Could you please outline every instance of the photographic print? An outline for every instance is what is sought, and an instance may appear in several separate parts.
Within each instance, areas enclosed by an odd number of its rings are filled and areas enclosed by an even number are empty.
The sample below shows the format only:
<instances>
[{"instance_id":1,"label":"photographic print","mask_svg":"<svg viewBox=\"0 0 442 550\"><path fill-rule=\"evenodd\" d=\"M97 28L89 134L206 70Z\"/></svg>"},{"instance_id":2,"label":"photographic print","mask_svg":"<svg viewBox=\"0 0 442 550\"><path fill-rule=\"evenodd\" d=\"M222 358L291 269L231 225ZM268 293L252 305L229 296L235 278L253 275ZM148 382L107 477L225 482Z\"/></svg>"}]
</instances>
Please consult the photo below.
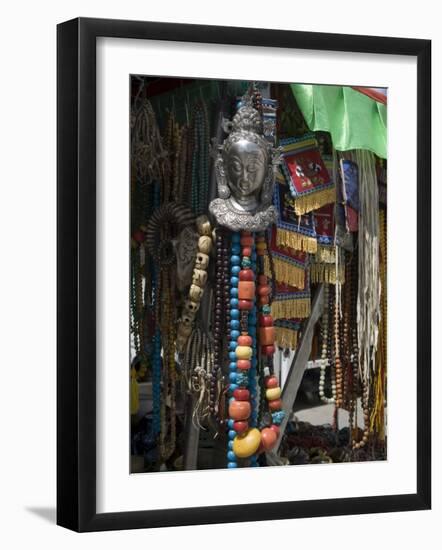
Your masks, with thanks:
<instances>
[{"instance_id":1,"label":"photographic print","mask_svg":"<svg viewBox=\"0 0 442 550\"><path fill-rule=\"evenodd\" d=\"M130 76L130 262L130 350L128 376L130 388L130 473L313 465L387 460L387 89L355 86L160 77L134 74Z\"/></svg>"},{"instance_id":2,"label":"photographic print","mask_svg":"<svg viewBox=\"0 0 442 550\"><path fill-rule=\"evenodd\" d=\"M58 245L57 252L57 523L75 531L96 531L419 510L431 507L431 92L431 41L417 39L154 22L77 18L58 25L57 132ZM232 483L247 487L248 491L232 491Z\"/></svg>"}]
</instances>

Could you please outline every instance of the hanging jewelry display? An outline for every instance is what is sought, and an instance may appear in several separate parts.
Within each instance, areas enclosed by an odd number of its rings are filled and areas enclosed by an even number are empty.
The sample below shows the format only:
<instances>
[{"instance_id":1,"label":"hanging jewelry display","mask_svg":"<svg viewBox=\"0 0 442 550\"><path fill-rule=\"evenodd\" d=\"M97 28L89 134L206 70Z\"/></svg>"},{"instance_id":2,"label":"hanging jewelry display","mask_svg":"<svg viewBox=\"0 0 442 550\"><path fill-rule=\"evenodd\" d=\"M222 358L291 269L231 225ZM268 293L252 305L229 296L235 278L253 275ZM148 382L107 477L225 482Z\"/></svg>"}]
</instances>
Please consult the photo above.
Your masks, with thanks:
<instances>
[{"instance_id":1,"label":"hanging jewelry display","mask_svg":"<svg viewBox=\"0 0 442 550\"><path fill-rule=\"evenodd\" d=\"M378 180L385 179L385 163L366 151L336 152L327 133L311 133L299 117L297 128L281 125L278 102L265 96L271 88L267 83L253 83L242 97L247 82L236 83L223 102L219 93L215 98L204 95L210 85L145 77L147 86L137 93L131 111L131 261L130 316L131 338L130 386L131 431L139 430L131 447L144 454L144 471L221 466L220 456L229 469L270 465L277 455L285 463L366 460L386 450L386 209L379 210ZM297 368L307 368L301 385L308 399L317 399L330 414L329 425L308 434L304 422L299 422L290 408L292 395L284 394L277 378L286 374L283 355ZM314 339L307 366L301 364L305 353L295 353L300 343L309 345L311 332ZM208 119L216 121L217 144L212 161L209 152L211 129ZM304 441L304 451L289 448L293 441ZM211 175L216 179L217 197L213 198ZM144 97L155 88L160 97L150 96L152 104ZM139 443L149 438L149 451ZM158 106L158 124L152 105ZM325 310L317 312L321 304L321 291ZM320 315L319 327L312 321ZM222 103L221 111L211 109ZM294 122L288 112L285 120ZM222 142L222 129L228 135Z\"/></svg>"}]
</instances>

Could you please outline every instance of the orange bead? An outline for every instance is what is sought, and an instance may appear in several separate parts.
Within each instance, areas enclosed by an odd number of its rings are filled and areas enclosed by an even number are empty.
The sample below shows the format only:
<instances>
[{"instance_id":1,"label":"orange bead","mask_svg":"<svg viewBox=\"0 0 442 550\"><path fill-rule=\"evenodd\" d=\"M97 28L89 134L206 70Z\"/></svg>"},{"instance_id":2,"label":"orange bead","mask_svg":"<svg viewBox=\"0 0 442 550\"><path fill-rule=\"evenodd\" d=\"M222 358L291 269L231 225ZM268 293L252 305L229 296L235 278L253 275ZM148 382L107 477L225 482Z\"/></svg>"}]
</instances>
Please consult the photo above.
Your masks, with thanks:
<instances>
[{"instance_id":1,"label":"orange bead","mask_svg":"<svg viewBox=\"0 0 442 550\"><path fill-rule=\"evenodd\" d=\"M259 285L258 288L258 295L261 296L267 296L270 294L271 290L270 286L268 285Z\"/></svg>"},{"instance_id":2,"label":"orange bead","mask_svg":"<svg viewBox=\"0 0 442 550\"><path fill-rule=\"evenodd\" d=\"M229 417L233 419L238 421L245 420L250 417L251 411L251 406L249 401L244 401L232 400L229 405Z\"/></svg>"},{"instance_id":3,"label":"orange bead","mask_svg":"<svg viewBox=\"0 0 442 550\"><path fill-rule=\"evenodd\" d=\"M269 401L268 404L269 410L274 412L280 410L282 407L282 400L280 399L274 399L276 400Z\"/></svg>"},{"instance_id":4,"label":"orange bead","mask_svg":"<svg viewBox=\"0 0 442 550\"><path fill-rule=\"evenodd\" d=\"M275 340L275 328L272 326L268 326L266 327L260 327L259 330L259 341L260 345L265 346L271 346L274 344Z\"/></svg>"},{"instance_id":5,"label":"orange bead","mask_svg":"<svg viewBox=\"0 0 442 550\"><path fill-rule=\"evenodd\" d=\"M280 432L279 426L278 426L274 424L273 423L270 427L270 429L274 431L276 434L278 436Z\"/></svg>"},{"instance_id":6,"label":"orange bead","mask_svg":"<svg viewBox=\"0 0 442 550\"><path fill-rule=\"evenodd\" d=\"M242 359L237 359L236 365L239 370L249 370L251 367L251 362L250 360Z\"/></svg>"},{"instance_id":7,"label":"orange bead","mask_svg":"<svg viewBox=\"0 0 442 550\"><path fill-rule=\"evenodd\" d=\"M247 246L251 247L253 245L254 241L253 237L249 236L242 236L240 240L240 244L243 246Z\"/></svg>"},{"instance_id":8,"label":"orange bead","mask_svg":"<svg viewBox=\"0 0 442 550\"><path fill-rule=\"evenodd\" d=\"M266 296L260 296L259 299L259 304L261 305L265 305L269 304L269 297L268 295Z\"/></svg>"},{"instance_id":9,"label":"orange bead","mask_svg":"<svg viewBox=\"0 0 442 550\"><path fill-rule=\"evenodd\" d=\"M238 284L238 296L239 300L251 300L254 298L255 294L255 283L252 281L244 281L240 280Z\"/></svg>"},{"instance_id":10,"label":"orange bead","mask_svg":"<svg viewBox=\"0 0 442 550\"><path fill-rule=\"evenodd\" d=\"M270 428L264 428L261 432L261 442L266 452L267 451L271 450L275 445L277 440L277 435L275 431Z\"/></svg>"},{"instance_id":11,"label":"orange bead","mask_svg":"<svg viewBox=\"0 0 442 550\"><path fill-rule=\"evenodd\" d=\"M240 335L237 340L237 344L240 346L251 346L253 341L251 336L247 335Z\"/></svg>"}]
</instances>

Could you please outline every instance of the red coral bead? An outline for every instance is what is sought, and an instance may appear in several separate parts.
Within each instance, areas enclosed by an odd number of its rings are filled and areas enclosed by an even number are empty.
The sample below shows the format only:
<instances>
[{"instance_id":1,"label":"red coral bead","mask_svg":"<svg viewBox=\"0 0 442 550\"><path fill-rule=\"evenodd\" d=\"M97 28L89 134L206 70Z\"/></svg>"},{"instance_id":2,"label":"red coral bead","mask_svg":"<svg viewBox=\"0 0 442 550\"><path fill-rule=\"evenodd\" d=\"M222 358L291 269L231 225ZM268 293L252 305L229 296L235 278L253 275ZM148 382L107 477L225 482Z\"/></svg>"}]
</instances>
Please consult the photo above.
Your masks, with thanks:
<instances>
[{"instance_id":1,"label":"red coral bead","mask_svg":"<svg viewBox=\"0 0 442 550\"><path fill-rule=\"evenodd\" d=\"M239 301L238 308L241 310L251 310L253 307L253 303L251 300L241 299Z\"/></svg>"},{"instance_id":2,"label":"red coral bead","mask_svg":"<svg viewBox=\"0 0 442 550\"><path fill-rule=\"evenodd\" d=\"M238 388L234 390L233 395L234 398L240 401L248 401L250 398L250 394L249 390L241 388Z\"/></svg>"},{"instance_id":3,"label":"red coral bead","mask_svg":"<svg viewBox=\"0 0 442 550\"><path fill-rule=\"evenodd\" d=\"M237 340L237 344L240 346L252 346L253 341L251 336L247 335L240 335Z\"/></svg>"},{"instance_id":4,"label":"red coral bead","mask_svg":"<svg viewBox=\"0 0 442 550\"><path fill-rule=\"evenodd\" d=\"M264 327L269 326L273 326L273 317L270 315L260 315L259 318L259 325Z\"/></svg>"},{"instance_id":5,"label":"red coral bead","mask_svg":"<svg viewBox=\"0 0 442 550\"><path fill-rule=\"evenodd\" d=\"M253 237L249 236L242 236L240 240L240 244L243 246L247 246L249 247L253 246L254 241Z\"/></svg>"},{"instance_id":6,"label":"red coral bead","mask_svg":"<svg viewBox=\"0 0 442 550\"><path fill-rule=\"evenodd\" d=\"M261 432L261 442L265 450L268 451L272 449L276 443L277 439L277 435L276 432L269 428L264 428Z\"/></svg>"},{"instance_id":7,"label":"red coral bead","mask_svg":"<svg viewBox=\"0 0 442 550\"><path fill-rule=\"evenodd\" d=\"M267 346L263 346L261 350L263 354L269 356L274 354L275 350L275 349L274 345L265 345Z\"/></svg>"},{"instance_id":8,"label":"red coral bead","mask_svg":"<svg viewBox=\"0 0 442 550\"><path fill-rule=\"evenodd\" d=\"M241 434L245 432L248 428L248 422L242 421L237 421L233 423L233 429L239 434Z\"/></svg>"},{"instance_id":9,"label":"red coral bead","mask_svg":"<svg viewBox=\"0 0 442 550\"><path fill-rule=\"evenodd\" d=\"M258 280L259 284L262 285L267 285L268 283L268 279L266 275L259 275Z\"/></svg>"},{"instance_id":10,"label":"red coral bead","mask_svg":"<svg viewBox=\"0 0 442 550\"><path fill-rule=\"evenodd\" d=\"M281 410L282 406L282 400L280 399L274 399L276 400L269 401L268 404L269 410L273 412L280 410Z\"/></svg>"},{"instance_id":11,"label":"red coral bead","mask_svg":"<svg viewBox=\"0 0 442 550\"><path fill-rule=\"evenodd\" d=\"M251 362L250 360L242 359L238 359L236 363L237 368L240 370L249 370L251 367Z\"/></svg>"},{"instance_id":12,"label":"red coral bead","mask_svg":"<svg viewBox=\"0 0 442 550\"><path fill-rule=\"evenodd\" d=\"M252 248L249 246L245 246L242 250L242 255L248 257L250 257L252 254Z\"/></svg>"},{"instance_id":13,"label":"red coral bead","mask_svg":"<svg viewBox=\"0 0 442 550\"><path fill-rule=\"evenodd\" d=\"M277 435L278 436L280 432L280 428L277 425L273 424L270 427L270 429L274 431Z\"/></svg>"},{"instance_id":14,"label":"red coral bead","mask_svg":"<svg viewBox=\"0 0 442 550\"><path fill-rule=\"evenodd\" d=\"M276 376L270 376L265 378L265 384L266 388L274 388L279 386L279 384L278 380Z\"/></svg>"},{"instance_id":15,"label":"red coral bead","mask_svg":"<svg viewBox=\"0 0 442 550\"><path fill-rule=\"evenodd\" d=\"M271 290L270 286L266 285L259 285L258 288L258 295L261 296L267 296L270 294Z\"/></svg>"},{"instance_id":16,"label":"red coral bead","mask_svg":"<svg viewBox=\"0 0 442 550\"><path fill-rule=\"evenodd\" d=\"M260 296L259 299L259 304L261 305L265 305L269 304L269 296Z\"/></svg>"},{"instance_id":17,"label":"red coral bead","mask_svg":"<svg viewBox=\"0 0 442 550\"><path fill-rule=\"evenodd\" d=\"M254 274L253 270L249 269L242 269L239 273L239 280L242 281L254 281Z\"/></svg>"}]
</instances>

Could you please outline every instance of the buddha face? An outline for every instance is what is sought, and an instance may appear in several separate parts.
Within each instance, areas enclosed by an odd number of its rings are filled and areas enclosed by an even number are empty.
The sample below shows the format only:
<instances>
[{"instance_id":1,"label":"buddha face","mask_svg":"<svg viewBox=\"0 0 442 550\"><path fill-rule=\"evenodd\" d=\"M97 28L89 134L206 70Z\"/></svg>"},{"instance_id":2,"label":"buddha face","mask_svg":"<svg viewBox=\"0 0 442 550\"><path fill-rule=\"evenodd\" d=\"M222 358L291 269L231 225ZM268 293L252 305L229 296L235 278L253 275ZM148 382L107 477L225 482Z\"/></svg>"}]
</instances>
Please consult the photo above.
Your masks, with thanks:
<instances>
[{"instance_id":1,"label":"buddha face","mask_svg":"<svg viewBox=\"0 0 442 550\"><path fill-rule=\"evenodd\" d=\"M253 197L258 198L265 179L268 167L268 157L265 149L261 145L245 139L241 139L231 145L226 155L224 164L227 170L228 185L234 198L241 202L249 200Z\"/></svg>"}]
</instances>

